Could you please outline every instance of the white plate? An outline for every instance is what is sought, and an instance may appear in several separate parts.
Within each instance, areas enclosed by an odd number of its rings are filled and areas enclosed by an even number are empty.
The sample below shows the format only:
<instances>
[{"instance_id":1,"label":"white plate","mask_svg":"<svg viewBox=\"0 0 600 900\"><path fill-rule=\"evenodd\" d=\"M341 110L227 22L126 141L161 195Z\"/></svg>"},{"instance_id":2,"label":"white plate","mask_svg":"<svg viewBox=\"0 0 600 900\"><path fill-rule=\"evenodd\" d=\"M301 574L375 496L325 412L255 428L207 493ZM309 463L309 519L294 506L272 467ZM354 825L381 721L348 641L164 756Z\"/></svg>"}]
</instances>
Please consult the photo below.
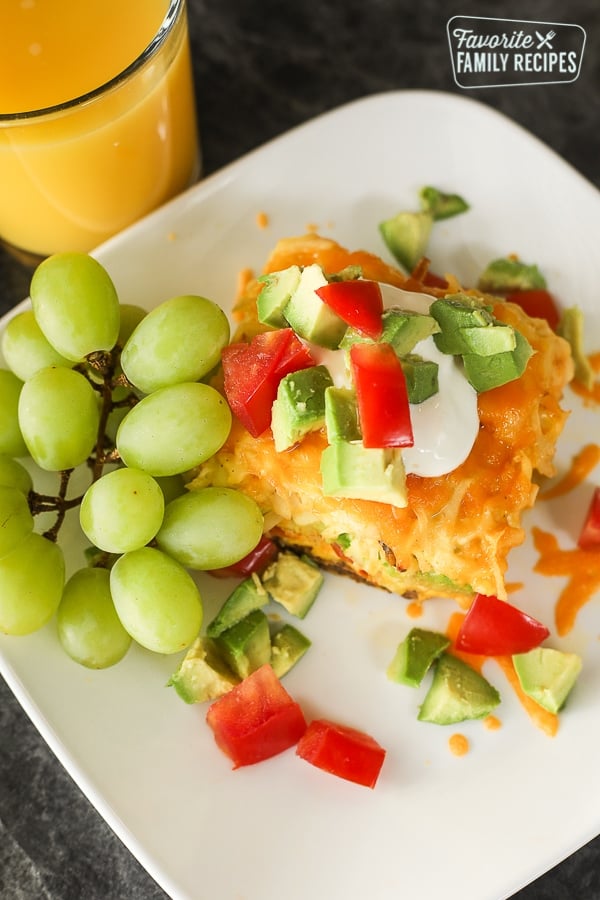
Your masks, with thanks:
<instances>
[{"instance_id":1,"label":"white plate","mask_svg":"<svg viewBox=\"0 0 600 900\"><path fill-rule=\"evenodd\" d=\"M308 718L324 715L369 731L388 749L387 759L374 792L328 776L288 752L263 764L233 772L204 722L205 707L187 707L164 685L176 662L135 649L116 668L94 674L70 662L58 646L52 624L32 637L0 639L0 669L25 709L65 767L124 842L171 897L306 900L307 896L388 899L400 897L499 900L542 873L600 831L599 701L600 615L597 600L587 605L569 638L554 644L583 653L585 667L555 739L547 737L532 724L492 661L485 671L502 692L501 730L488 732L479 721L457 727L472 741L469 755L457 759L448 750L449 729L415 721L423 693L389 683L384 671L397 643L411 625L403 600L329 576L324 592L302 626L314 643L310 653L285 681L288 689L303 705ZM600 231L600 200L596 190L558 157L510 121L480 103L450 94L409 91L372 96L323 116L241 159L103 246L97 254L110 271L124 301L153 305L179 292L200 292L229 307L240 269L261 267L276 238L303 233L310 223L348 246L386 254L376 224L400 209L416 207L418 188L427 183L462 193L473 205L469 213L436 225L430 251L437 271L454 271L468 283L492 257L512 252L539 264L564 305L578 304L586 311L589 348L600 347L597 235ZM561 580L532 575L535 554L528 545L514 553L508 579L527 585L513 600L550 624ZM590 488L589 484L526 518L553 528L563 545L574 541ZM566 469L574 452L597 433L596 412L585 410L569 390L565 399L574 411L558 450L559 466ZM420 625L444 628L451 605L430 603ZM208 617L223 586L210 579L203 582ZM74 528L67 532L71 560L78 556ZM265 211L270 225L261 230L255 217Z\"/></svg>"}]
</instances>

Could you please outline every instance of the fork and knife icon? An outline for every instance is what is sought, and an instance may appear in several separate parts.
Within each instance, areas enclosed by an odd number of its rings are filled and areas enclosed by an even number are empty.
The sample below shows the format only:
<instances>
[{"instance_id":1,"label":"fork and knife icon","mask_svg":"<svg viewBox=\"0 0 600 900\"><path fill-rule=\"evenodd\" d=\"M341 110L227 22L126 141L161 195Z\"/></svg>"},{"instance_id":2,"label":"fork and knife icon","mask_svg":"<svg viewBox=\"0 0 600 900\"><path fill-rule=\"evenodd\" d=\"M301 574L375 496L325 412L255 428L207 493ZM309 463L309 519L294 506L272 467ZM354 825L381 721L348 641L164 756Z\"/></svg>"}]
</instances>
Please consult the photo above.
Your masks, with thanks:
<instances>
[{"instance_id":1,"label":"fork and knife icon","mask_svg":"<svg viewBox=\"0 0 600 900\"><path fill-rule=\"evenodd\" d=\"M552 46L551 42L557 34L553 29L548 31L544 37L537 29L535 33L538 40L537 48L539 49L545 46L552 50Z\"/></svg>"}]
</instances>

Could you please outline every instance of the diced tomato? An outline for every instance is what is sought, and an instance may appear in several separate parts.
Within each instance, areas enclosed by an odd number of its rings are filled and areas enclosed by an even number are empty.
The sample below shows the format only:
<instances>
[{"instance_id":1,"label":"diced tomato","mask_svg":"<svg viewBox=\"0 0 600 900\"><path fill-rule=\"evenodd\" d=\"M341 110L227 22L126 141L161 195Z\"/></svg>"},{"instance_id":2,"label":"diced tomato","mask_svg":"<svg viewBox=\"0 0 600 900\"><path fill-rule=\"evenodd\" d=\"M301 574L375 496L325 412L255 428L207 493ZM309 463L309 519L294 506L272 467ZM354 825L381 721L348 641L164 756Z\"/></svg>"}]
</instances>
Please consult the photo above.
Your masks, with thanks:
<instances>
[{"instance_id":1,"label":"diced tomato","mask_svg":"<svg viewBox=\"0 0 600 900\"><path fill-rule=\"evenodd\" d=\"M541 644L549 635L549 629L539 621L512 605L494 596L477 594L461 625L455 641L456 650L486 656L502 656L528 652Z\"/></svg>"},{"instance_id":2,"label":"diced tomato","mask_svg":"<svg viewBox=\"0 0 600 900\"><path fill-rule=\"evenodd\" d=\"M320 769L344 779L372 788L375 786L387 752L369 735L361 731L323 719L312 720L296 747L297 755Z\"/></svg>"},{"instance_id":3,"label":"diced tomato","mask_svg":"<svg viewBox=\"0 0 600 900\"><path fill-rule=\"evenodd\" d=\"M578 546L584 550L596 550L600 549L600 488L595 488L583 527L578 540Z\"/></svg>"},{"instance_id":4,"label":"diced tomato","mask_svg":"<svg viewBox=\"0 0 600 900\"><path fill-rule=\"evenodd\" d=\"M255 548L248 554L236 563L229 566L214 570L210 570L210 574L217 577L240 577L244 578L254 573L262 574L270 563L274 561L279 551L277 545L267 536L263 535Z\"/></svg>"},{"instance_id":5,"label":"diced tomato","mask_svg":"<svg viewBox=\"0 0 600 900\"><path fill-rule=\"evenodd\" d=\"M414 445L414 440L405 377L399 360L390 343L356 343L351 346L350 355L357 395L358 409L364 447L379 448L410 447Z\"/></svg>"},{"instance_id":6,"label":"diced tomato","mask_svg":"<svg viewBox=\"0 0 600 900\"><path fill-rule=\"evenodd\" d=\"M256 438L270 426L272 405L276 397L279 381L288 373L314 365L310 352L290 328L266 332L256 335L250 343L234 343L223 349L222 356L225 395L233 412L251 434Z\"/></svg>"},{"instance_id":7,"label":"diced tomato","mask_svg":"<svg viewBox=\"0 0 600 900\"><path fill-rule=\"evenodd\" d=\"M209 707L206 718L214 734L217 745L234 762L234 768L253 764L274 756L295 745L306 730L306 722L300 706L287 692L268 663L258 669L217 700Z\"/></svg>"},{"instance_id":8,"label":"diced tomato","mask_svg":"<svg viewBox=\"0 0 600 900\"><path fill-rule=\"evenodd\" d=\"M328 283L322 287L316 289L317 295L349 325L375 340L381 336L383 329L382 315L383 311L383 299L381 289L377 282L365 280L348 280Z\"/></svg>"},{"instance_id":9,"label":"diced tomato","mask_svg":"<svg viewBox=\"0 0 600 900\"><path fill-rule=\"evenodd\" d=\"M430 287L445 289L448 287L448 283L446 279L428 270L423 279L423 284Z\"/></svg>"},{"instance_id":10,"label":"diced tomato","mask_svg":"<svg viewBox=\"0 0 600 900\"><path fill-rule=\"evenodd\" d=\"M506 300L519 305L530 317L546 319L552 329L556 331L560 318L560 314L555 300L551 293L544 289L533 289L529 290L517 291L506 296Z\"/></svg>"}]
</instances>

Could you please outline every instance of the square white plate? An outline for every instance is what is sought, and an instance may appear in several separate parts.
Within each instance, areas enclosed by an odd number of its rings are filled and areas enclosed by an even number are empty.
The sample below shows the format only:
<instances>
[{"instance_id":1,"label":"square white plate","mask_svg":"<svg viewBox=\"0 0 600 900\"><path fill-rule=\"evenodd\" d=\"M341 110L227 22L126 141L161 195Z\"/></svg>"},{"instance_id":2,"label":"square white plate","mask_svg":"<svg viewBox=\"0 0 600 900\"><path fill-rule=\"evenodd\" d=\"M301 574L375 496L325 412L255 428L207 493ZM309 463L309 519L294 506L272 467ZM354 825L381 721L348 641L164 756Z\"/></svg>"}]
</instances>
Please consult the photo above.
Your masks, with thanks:
<instances>
[{"instance_id":1,"label":"square white plate","mask_svg":"<svg viewBox=\"0 0 600 900\"><path fill-rule=\"evenodd\" d=\"M370 732L388 750L384 768L374 792L328 776L298 759L292 750L254 767L233 771L204 722L206 706L187 707L165 683L178 662L134 648L116 668L92 673L71 662L57 644L53 623L29 638L0 638L0 670L53 751L118 835L173 899L306 900L307 896L388 899L400 897L493 900L506 897L600 832L598 744L600 740L600 609L596 599L580 613L575 630L559 646L582 653L585 667L554 739L533 726L493 661L484 671L502 692L501 729L492 733L475 721L450 729L416 722L416 713L424 693L389 683L384 672L397 644L411 625L403 600L329 576L324 591L301 627L314 642L310 653L286 679L286 687L304 707L307 717L326 716ZM600 197L596 190L561 159L518 126L479 102L446 93L407 91L372 96L320 117L263 147L211 177L97 250L125 301L151 306L180 292L202 293L229 309L240 269L260 269L277 238L304 233L309 225L349 246L387 255L376 226L402 208L417 208L419 187L429 183L464 195L473 206L467 214L435 225L430 251L435 271L452 271L468 284L491 258L513 252L539 265L564 306L577 304L585 310L588 349L600 347L599 269ZM531 572L536 556L529 542L513 554L508 579L526 585L512 600L551 625L561 579L543 578ZM589 498L589 483L557 502L541 504L525 522L553 529L563 546L573 544ZM562 472L575 452L597 435L598 412L584 407L569 389L564 402L573 410L556 457ZM419 625L444 628L452 605L432 601ZM226 586L208 578L202 581L208 620ZM455 758L447 747L452 729L467 734L472 746L466 757ZM80 558L77 530L72 522L64 536L71 566ZM259 212L268 215L268 228L257 227Z\"/></svg>"}]
</instances>

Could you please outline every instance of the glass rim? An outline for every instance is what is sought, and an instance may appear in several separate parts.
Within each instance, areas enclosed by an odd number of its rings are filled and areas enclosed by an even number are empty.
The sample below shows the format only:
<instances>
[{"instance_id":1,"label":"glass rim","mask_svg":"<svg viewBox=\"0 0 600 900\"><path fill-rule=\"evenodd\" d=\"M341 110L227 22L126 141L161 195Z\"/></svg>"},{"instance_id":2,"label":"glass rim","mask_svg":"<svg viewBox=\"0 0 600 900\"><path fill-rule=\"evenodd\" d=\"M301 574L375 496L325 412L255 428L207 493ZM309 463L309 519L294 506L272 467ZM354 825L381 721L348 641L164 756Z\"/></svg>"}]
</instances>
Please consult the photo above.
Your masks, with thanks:
<instances>
[{"instance_id":1,"label":"glass rim","mask_svg":"<svg viewBox=\"0 0 600 900\"><path fill-rule=\"evenodd\" d=\"M88 103L107 93L126 81L149 60L153 57L171 32L186 0L170 0L164 17L156 33L150 42L130 64L106 82L91 90L66 101L43 108L12 113L0 113L0 125L24 123L42 118L51 117L57 114L66 112Z\"/></svg>"}]
</instances>

